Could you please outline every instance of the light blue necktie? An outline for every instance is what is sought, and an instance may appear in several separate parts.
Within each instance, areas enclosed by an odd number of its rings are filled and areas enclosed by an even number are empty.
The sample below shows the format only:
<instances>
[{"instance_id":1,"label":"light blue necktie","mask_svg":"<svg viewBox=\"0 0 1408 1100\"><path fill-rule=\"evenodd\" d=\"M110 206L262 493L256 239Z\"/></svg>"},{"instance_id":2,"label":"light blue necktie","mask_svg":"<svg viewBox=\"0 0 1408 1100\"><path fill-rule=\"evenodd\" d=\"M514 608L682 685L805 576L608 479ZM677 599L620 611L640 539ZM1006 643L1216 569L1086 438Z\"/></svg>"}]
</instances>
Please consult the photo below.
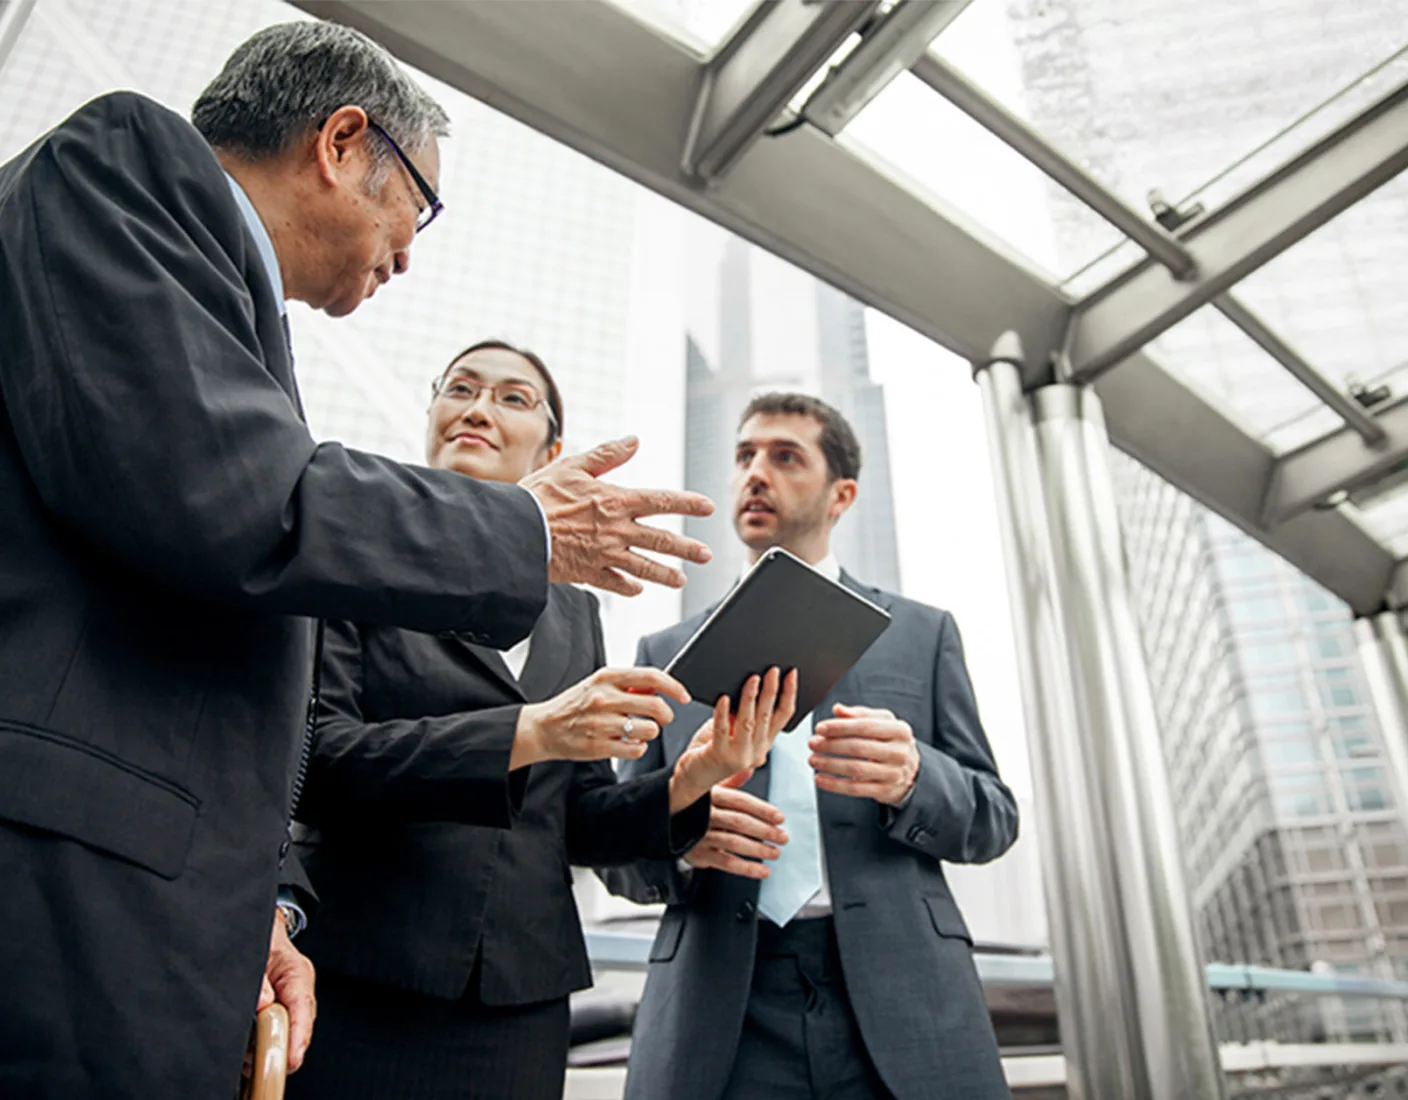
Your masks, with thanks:
<instances>
[{"instance_id":1,"label":"light blue necktie","mask_svg":"<svg viewBox=\"0 0 1408 1100\"><path fill-rule=\"evenodd\" d=\"M784 814L783 827L789 839L781 848L781 857L767 862L771 874L761 884L757 911L780 926L786 925L822 887L822 855L815 774L808 762L811 751L807 745L813 732L810 714L793 731L780 734L774 743L769 758L770 775L768 801Z\"/></svg>"}]
</instances>

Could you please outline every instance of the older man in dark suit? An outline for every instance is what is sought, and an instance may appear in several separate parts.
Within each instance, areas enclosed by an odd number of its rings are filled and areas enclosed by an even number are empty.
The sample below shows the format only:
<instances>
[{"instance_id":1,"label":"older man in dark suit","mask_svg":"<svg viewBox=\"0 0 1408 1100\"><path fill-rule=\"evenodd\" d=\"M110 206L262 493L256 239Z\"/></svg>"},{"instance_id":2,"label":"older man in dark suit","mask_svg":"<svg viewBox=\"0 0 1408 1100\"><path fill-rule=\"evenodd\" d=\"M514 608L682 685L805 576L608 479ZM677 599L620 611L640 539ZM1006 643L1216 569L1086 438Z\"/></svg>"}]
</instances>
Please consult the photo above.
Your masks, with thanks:
<instances>
[{"instance_id":1,"label":"older man in dark suit","mask_svg":"<svg viewBox=\"0 0 1408 1100\"><path fill-rule=\"evenodd\" d=\"M279 853L297 783L315 635L309 617L327 616L445 631L504 648L526 636L543 607L548 580L589 582L629 594L643 579L682 584L680 574L634 554L635 545L695 559L703 547L636 523L652 511L707 511L703 498L619 490L594 477L630 457L629 441L543 467L520 486L488 484L314 442L304 425L286 337L285 297L343 316L407 267L412 239L439 212L437 135L445 133L445 113L369 40L344 28L305 22L264 30L239 49L196 105L193 125L139 95L98 98L0 169L0 815L0 1096L15 1099L217 1098L232 1095L269 947ZM523 784L508 782L508 751L462 755L484 795L463 808L464 820L507 825Z\"/></svg>"},{"instance_id":2,"label":"older man in dark suit","mask_svg":"<svg viewBox=\"0 0 1408 1100\"><path fill-rule=\"evenodd\" d=\"M804 394L768 394L754 399L744 414L736 446L734 523L752 558L781 545L891 613L892 625L805 723L777 740L766 763L738 789L715 788L709 833L680 863L656 862L600 872L612 889L642 902L669 902L654 944L632 1043L626 1100L876 1100L991 1100L1009 1096L971 952L971 938L944 878L943 862L983 862L1001 856L1018 835L1015 800L1000 779L977 712L956 626L949 614L866 586L843 572L829 549L830 530L856 497L861 454L852 430L836 410ZM639 761L626 762L623 777L659 767L676 757L696 722L697 703L683 709ZM704 614L641 641L639 662L663 667L698 628Z\"/></svg>"}]
</instances>

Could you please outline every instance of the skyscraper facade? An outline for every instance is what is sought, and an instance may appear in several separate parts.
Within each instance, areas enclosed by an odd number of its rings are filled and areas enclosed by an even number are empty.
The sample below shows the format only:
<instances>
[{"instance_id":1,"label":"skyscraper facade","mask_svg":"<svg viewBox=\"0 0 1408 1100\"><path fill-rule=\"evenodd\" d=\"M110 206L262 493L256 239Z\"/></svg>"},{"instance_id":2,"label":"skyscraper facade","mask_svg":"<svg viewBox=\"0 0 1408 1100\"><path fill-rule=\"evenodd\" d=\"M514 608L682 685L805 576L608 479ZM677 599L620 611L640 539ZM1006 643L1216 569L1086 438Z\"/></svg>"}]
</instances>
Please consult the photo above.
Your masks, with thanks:
<instances>
[{"instance_id":1,"label":"skyscraper facade","mask_svg":"<svg viewBox=\"0 0 1408 1100\"><path fill-rule=\"evenodd\" d=\"M1333 969L1346 974L1408 977L1408 838L1385 773L1381 739L1353 643L1349 609L1276 557L1129 459L1115 463L1132 587L1141 622L1205 954L1212 960ZM1305 0L1267 0L1212 9L1159 0L1020 0L1008 9L1022 65L1023 111L1040 130L1136 203L1155 188L1175 201L1232 165L1231 173L1194 198L1217 202L1221 187L1251 182L1299 147L1295 130L1258 162L1233 163L1390 53L1383 26L1404 26L1405 4L1381 0L1334 11ZM1398 306L1408 251L1408 188L1391 184L1257 273L1238 293L1337 380L1358 365L1371 382L1408 356L1408 318ZM1210 306L1177 326L1157 346L1164 361L1283 450L1333 426L1306 414L1314 402ZM1062 265L1073 272L1098 251L1072 198L1053 186L1048 196ZM1345 1031L1381 1031L1390 1024L1373 1013L1348 1012L1336 1025ZM1320 113L1298 128L1308 134L1323 123ZM1262 59L1255 67L1238 63L1249 49Z\"/></svg>"},{"instance_id":2,"label":"skyscraper facade","mask_svg":"<svg viewBox=\"0 0 1408 1100\"><path fill-rule=\"evenodd\" d=\"M704 335L692 332L686 343L685 484L725 504L729 499L734 441L740 415L753 395L770 390L800 391L818 396L840 410L852 425L861 445L863 460L858 500L836 526L831 545L843 567L863 581L895 592L900 590L889 444L882 387L871 381L863 306L840 292L771 255L729 235L724 241L719 270L712 358ZM731 510L725 505L709 518L687 520L686 531L710 543L715 557L707 566L695 569L683 596L686 616L715 602L736 579L744 563L744 549L733 534Z\"/></svg>"}]
</instances>

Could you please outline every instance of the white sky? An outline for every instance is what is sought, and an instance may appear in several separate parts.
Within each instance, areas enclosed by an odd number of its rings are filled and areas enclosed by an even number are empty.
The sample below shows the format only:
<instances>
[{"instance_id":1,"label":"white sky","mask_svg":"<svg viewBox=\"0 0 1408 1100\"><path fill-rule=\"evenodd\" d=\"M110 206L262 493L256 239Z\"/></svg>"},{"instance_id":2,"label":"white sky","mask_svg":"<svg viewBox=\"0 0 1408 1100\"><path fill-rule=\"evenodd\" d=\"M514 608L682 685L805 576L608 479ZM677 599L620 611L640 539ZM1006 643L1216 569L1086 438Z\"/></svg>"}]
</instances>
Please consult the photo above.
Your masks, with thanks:
<instances>
[{"instance_id":1,"label":"white sky","mask_svg":"<svg viewBox=\"0 0 1408 1100\"><path fill-rule=\"evenodd\" d=\"M1030 794L1031 781L1001 545L988 456L980 394L967 363L908 328L872 310L867 315L873 378L885 387L901 574L905 596L950 610L960 627L982 717L1005 780L1020 794Z\"/></svg>"}]
</instances>

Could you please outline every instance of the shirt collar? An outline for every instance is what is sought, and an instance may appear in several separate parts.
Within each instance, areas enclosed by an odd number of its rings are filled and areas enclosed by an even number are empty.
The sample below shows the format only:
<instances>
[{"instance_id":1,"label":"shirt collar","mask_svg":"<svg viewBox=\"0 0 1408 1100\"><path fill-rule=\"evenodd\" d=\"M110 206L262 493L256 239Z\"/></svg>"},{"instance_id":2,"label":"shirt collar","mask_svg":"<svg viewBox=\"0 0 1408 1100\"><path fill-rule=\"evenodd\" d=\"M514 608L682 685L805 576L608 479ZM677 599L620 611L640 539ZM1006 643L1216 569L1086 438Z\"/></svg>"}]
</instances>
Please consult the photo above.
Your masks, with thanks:
<instances>
[{"instance_id":1,"label":"shirt collar","mask_svg":"<svg viewBox=\"0 0 1408 1100\"><path fill-rule=\"evenodd\" d=\"M287 311L282 278L277 257L272 240L259 214L244 189L233 176L226 172L232 194L243 218L255 241L258 252L268 275L281 315Z\"/></svg>"},{"instance_id":2,"label":"shirt collar","mask_svg":"<svg viewBox=\"0 0 1408 1100\"><path fill-rule=\"evenodd\" d=\"M828 553L822 560L810 566L815 570L832 581L839 583L841 575L841 567L834 553ZM745 562L742 572L745 576L752 569L752 564Z\"/></svg>"}]
</instances>

